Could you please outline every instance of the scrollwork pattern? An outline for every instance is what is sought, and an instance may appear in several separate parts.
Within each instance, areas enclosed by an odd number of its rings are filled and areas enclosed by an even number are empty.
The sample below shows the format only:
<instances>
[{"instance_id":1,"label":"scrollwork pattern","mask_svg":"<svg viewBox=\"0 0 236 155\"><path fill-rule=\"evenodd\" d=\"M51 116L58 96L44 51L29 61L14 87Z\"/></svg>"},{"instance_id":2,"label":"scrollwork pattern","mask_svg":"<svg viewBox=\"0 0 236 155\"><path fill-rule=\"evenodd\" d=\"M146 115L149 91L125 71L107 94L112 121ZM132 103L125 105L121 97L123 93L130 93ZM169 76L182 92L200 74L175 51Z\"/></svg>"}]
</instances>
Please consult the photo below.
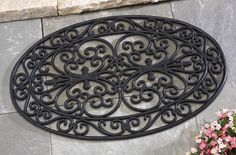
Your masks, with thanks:
<instances>
[{"instance_id":1,"label":"scrollwork pattern","mask_svg":"<svg viewBox=\"0 0 236 155\"><path fill-rule=\"evenodd\" d=\"M158 132L169 128L190 118L208 106L218 94L224 83L226 74L225 61L221 48L208 34L193 26L176 20L158 17L136 16L116 16L87 21L67 27L47 36L32 47L22 56L15 66L12 73L10 87L12 100L19 112L31 122L46 130L69 137L93 140L119 139L136 137Z\"/></svg>"}]
</instances>

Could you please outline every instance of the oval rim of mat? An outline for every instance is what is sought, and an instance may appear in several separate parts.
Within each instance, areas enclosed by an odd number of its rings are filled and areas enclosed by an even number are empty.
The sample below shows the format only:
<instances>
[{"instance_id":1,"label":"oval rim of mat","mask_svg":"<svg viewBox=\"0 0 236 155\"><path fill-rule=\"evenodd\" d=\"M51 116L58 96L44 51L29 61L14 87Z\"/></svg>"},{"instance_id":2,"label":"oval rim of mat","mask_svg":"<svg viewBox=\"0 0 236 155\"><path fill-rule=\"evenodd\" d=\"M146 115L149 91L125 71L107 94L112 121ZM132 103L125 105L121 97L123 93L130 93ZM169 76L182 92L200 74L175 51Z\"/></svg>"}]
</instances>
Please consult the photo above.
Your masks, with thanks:
<instances>
[{"instance_id":1,"label":"oval rim of mat","mask_svg":"<svg viewBox=\"0 0 236 155\"><path fill-rule=\"evenodd\" d=\"M11 99L16 109L25 119L35 125L47 131L64 136L71 137L71 138L86 139L86 140L116 140L116 139L127 139L127 138L133 138L153 134L170 128L176 126L192 118L205 109L211 104L221 91L227 79L227 67L225 62L224 54L221 48L214 38L210 36L209 34L197 27L182 21L165 17L158 17L158 16L146 16L146 15L121 15L121 16L109 16L109 17L95 18L87 21L80 22L63 28L47 35L47 36L39 40L37 43L30 47L17 61L12 71L10 79L10 94L11 94ZM114 117L109 117L110 114L104 114L104 121L101 121L103 118L101 114L100 116L97 114L94 115L88 112L81 114L82 118L87 120L78 119L79 117L77 112L77 116L68 114L62 116L57 116L61 118L56 119L56 117L52 118L56 120L56 123L59 123L59 128L54 129L47 127L47 125L50 126L50 123L44 126L34 119L32 117L44 117L44 119L48 117L50 122L49 113L55 112L52 110L53 108L46 105L48 109L43 109L43 110L49 110L49 111L42 111L41 107L42 107L41 103L37 103L38 99L35 94L31 94L33 90L35 92L37 91L32 89L36 87L35 85L40 83L34 83L37 69L41 69L41 71L39 72L47 74L47 72L42 70L44 60L49 60L44 58L50 58L52 54L54 56L60 52L56 52L69 46L71 49L73 45L83 42L84 41L86 43L87 40L90 41L95 38L101 39L102 36L108 36L109 35L123 34L123 36L116 42L115 46L112 45L113 44L107 41L111 45L112 52L114 51L117 55L113 55L114 53L112 53L111 58L108 56L103 59L98 56L93 59L108 61L108 62L112 60L109 60L115 57L118 58L119 55L117 54L116 47L118 47L120 44L117 43L122 43L123 40L121 39L124 36L128 38L128 34L134 35L145 34L145 37L153 41L150 43L154 46L154 43L157 44L158 41L160 47L158 47L156 49L161 48L162 45L159 43L162 38L171 38L167 44L171 41L172 38L176 42L176 49L171 56L174 55L173 59L176 56L175 53L179 53L179 44L181 44L181 48L183 43L185 43L192 48L190 55L193 54L200 57L197 58L195 56L198 66L199 64L203 65L202 69L202 75L196 75L198 79L200 77L200 83L196 86L189 81L192 79L190 77L190 71L188 73L185 73L187 78L187 74L189 74L188 76L189 80L187 87L184 82L184 88L183 89L185 93L187 89L190 90L191 93L187 96L185 96L183 100L181 100L168 106L170 106L169 109L166 108L166 106L163 108L164 110L162 112L162 107L159 107L158 105L156 109L152 107L150 109L139 109L139 108L133 108L133 106L130 106L131 110L139 112L136 114L125 115L125 116L114 116ZM196 89L199 89L199 87L204 87L201 91L204 94L205 93L207 94L206 103L201 105L200 107L193 111L190 102L195 103L191 100L184 101L185 99L194 93ZM34 59L35 62L36 63L34 68L34 64L32 64L32 72L34 72L33 76L24 74L25 72L17 72L23 60L33 52L35 52L33 56L35 57L31 57L29 59ZM213 63L219 63L221 66L219 73L215 71L215 75L219 74L223 76L220 77L219 82L215 76L213 79L212 75L209 75L208 67L209 67L208 61L214 61ZM60 40L61 42L66 44L60 45L60 44L54 44L50 42L50 46L44 45L45 41L48 41L49 39L56 39L52 37L58 37L54 35L61 34L64 34L64 37L71 37L66 39L67 43ZM78 37L80 37L81 33L75 35L75 39L73 40L73 36L69 36L69 30L74 30L84 25L86 32L82 35L88 35L86 37L81 37L81 41L77 41ZM92 31L96 24L101 24L100 21L103 21L108 23L105 24L106 26L111 29L106 32L106 29L103 32L101 31L100 33L98 29L98 34L92 34L97 32ZM86 135L86 131L83 133L76 132L76 130L81 127L86 129L89 132L92 127L98 132L97 134L104 134L102 136ZM116 90L118 96L118 101L120 103L127 99L123 99L128 97L123 97L120 95L130 90L128 88L124 88L122 85L118 87L122 90ZM21 100L27 102L27 106L31 106L30 110L35 113L32 114L32 117L30 117L30 114L26 112L20 107L18 102ZM147 124L139 131L132 130L133 125L135 127L135 125L140 125L140 121L142 116L145 122L146 119L149 119ZM39 47L40 44L43 44L42 48L47 46L50 49L50 47L54 47L57 48L54 51L49 54L46 48L45 51L42 50L40 54L36 53L37 48ZM181 108L184 108L183 106L190 105L190 112L186 114L182 113L181 109L179 112L178 109L172 109L172 106L176 106L176 104L179 106L182 106ZM119 132L117 134L114 133L112 134L102 128L104 124L109 125L114 127L111 127L111 129L121 129L120 133ZM118 24L116 22L128 22L126 24L131 24L129 25L131 29L126 30L124 26L124 30L119 29L115 24ZM175 115L177 115L177 120L171 121L168 123L168 120L162 119L162 117L166 117L163 115L170 114L168 110L170 110L175 120ZM181 63L181 60L173 60L174 65L174 69L180 72L180 68L177 67L181 64L181 70L185 64ZM164 122L167 125L161 126L162 127L152 128L152 129L149 128L153 127L154 122L161 117L162 124ZM200 46L204 46L205 53L199 47L197 47L197 43L195 45L192 40L195 36L200 38ZM190 32L190 39L188 35L187 38L183 38L184 36L181 37L181 31L188 28L189 31L191 28L192 32ZM206 53L210 54L210 50L216 50L215 53L219 55L215 59L214 55L209 55L213 57L212 60L208 58ZM148 25L152 27L148 29L145 27L145 22L148 22L149 20L155 24L157 24L154 29L153 25ZM134 62L135 58L131 57L128 58L128 64L131 62L132 65L139 62ZM167 23L171 25L170 29L162 29L162 26ZM90 61L92 59L85 56L84 57L80 56L80 60ZM164 84L161 84L157 89L166 90L167 88ZM86 71L83 72L81 69L81 75L79 74L80 82L82 77L84 78ZM61 124L68 125L68 131L66 129L64 130L60 127ZM201 37L199 37L200 33L203 37L203 41L211 41L208 44L204 42L204 43L201 42ZM213 85L216 83L217 84L213 90L209 90L209 87L212 86L212 82L213 82ZM137 30L139 27L134 27L140 24L140 26L144 26L142 28L146 30ZM153 64L151 62L151 71L155 65L155 67L158 66L159 63ZM33 98L36 103L29 100L27 101L27 96L30 96L30 98ZM52 83L53 80L46 80L48 82L48 85L53 85ZM170 67L172 69L170 64L167 65L167 63L170 63L168 60L164 66ZM171 78L171 87L174 88L173 79ZM139 51L134 48L131 50L131 53ZM194 63L190 65L196 65L191 56L191 63ZM144 23L141 24L136 22L137 20L141 20ZM70 120L74 120L72 122L65 121L65 118ZM19 82L18 86L16 86L17 81L16 80L23 80ZM68 76L72 77L73 73L71 71ZM181 51L183 58L188 54L184 55L183 51ZM146 71L145 73L147 76L152 76ZM156 114L156 120L154 120L152 113L154 115ZM90 97L88 94L87 99L84 99L89 101ZM83 107L83 112L87 111L85 107ZM17 96L17 93L22 93L21 96ZM27 73L29 68L23 68L23 70L27 70ZM165 62L165 61L160 60L160 64ZM171 29L177 26L180 26L176 29ZM158 36L154 38L154 34L158 34ZM158 72L159 70L152 72L154 76L154 73ZM150 124L151 119L153 118L153 123ZM124 54L122 55L123 57L129 57ZM102 46L103 51L106 44ZM212 93L210 97L208 96L208 93ZM108 67L109 70L110 64L104 67ZM137 90L141 91L140 88L135 88ZM146 91L147 89L143 88L142 91ZM58 115L64 112L55 113ZM173 98L169 98L169 103ZM194 86L192 88L188 87L192 85ZM93 95L102 95L98 93ZM92 121L98 122L96 123L92 123ZM164 67L160 65L162 68L159 69L163 69ZM174 92L172 92L172 97L173 97ZM163 104L164 100L160 101ZM74 122L77 119L77 124ZM91 127L91 124L96 124ZM111 85L108 83L109 85L114 87L114 85ZM177 88L175 90L182 90ZM31 91L24 89L27 88ZM188 101L189 103L183 104ZM136 29L132 29L132 26ZM98 50L98 49L92 49L92 50ZM35 58L36 54L39 54ZM118 68L115 68L117 72ZM194 68L193 71L197 71ZM68 73L64 69L65 73ZM117 77L117 74L113 75ZM21 79L17 79L22 76ZM43 87L41 91L44 91ZM86 95L82 93L86 98ZM194 96L193 99L197 99ZM39 109L37 106L41 106ZM194 36L195 33L198 35ZM29 112L28 108L26 111ZM85 114L88 116L84 117ZM78 45L79 47L83 45ZM134 45L129 45L134 47ZM166 57L169 55L167 53ZM25 66L29 64L24 64ZM217 81L212 81L212 79ZM202 86L204 81L204 86ZM23 90L22 92L17 92ZM183 103L179 105L180 102ZM119 107L117 102L117 107ZM109 105L104 105L109 107ZM77 66L80 62L77 63ZM185 68L183 69L186 72ZM25 106L25 103L22 105ZM128 106L130 103L127 103ZM39 61L37 65L37 61ZM143 65L137 64L141 66ZM203 80L208 79L206 81ZM131 88L129 93L131 92ZM87 102L83 104L87 104ZM64 107L66 103L64 103ZM88 69L87 67L84 68ZM69 86L65 87L68 88ZM130 32L127 34L127 32ZM42 62L40 61L42 59ZM66 60L64 61L66 63ZM206 77L208 75L208 78ZM24 83L26 81L26 84ZM106 87L103 88L106 89ZM144 95L143 92L142 95ZM31 95L34 95L33 97ZM114 100L114 98L111 99ZM106 118L109 118L106 120Z\"/></svg>"}]
</instances>

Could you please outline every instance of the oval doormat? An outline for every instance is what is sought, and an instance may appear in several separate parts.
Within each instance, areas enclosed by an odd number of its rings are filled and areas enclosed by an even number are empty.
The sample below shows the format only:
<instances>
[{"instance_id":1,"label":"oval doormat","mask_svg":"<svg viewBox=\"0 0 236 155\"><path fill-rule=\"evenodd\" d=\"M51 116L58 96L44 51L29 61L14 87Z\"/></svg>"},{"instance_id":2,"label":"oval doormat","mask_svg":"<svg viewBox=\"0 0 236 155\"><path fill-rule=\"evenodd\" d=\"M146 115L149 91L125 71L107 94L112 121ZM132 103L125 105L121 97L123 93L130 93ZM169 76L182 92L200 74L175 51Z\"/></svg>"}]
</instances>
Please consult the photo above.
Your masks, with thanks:
<instances>
[{"instance_id":1,"label":"oval doormat","mask_svg":"<svg viewBox=\"0 0 236 155\"><path fill-rule=\"evenodd\" d=\"M177 125L194 116L207 107L216 97L222 88L226 77L225 60L221 49L213 38L195 26L173 19L150 16L114 16L86 21L64 28L45 37L34 45L19 59L14 68L11 75L10 89L12 101L19 113L32 123L37 126L51 132L69 137L92 140L103 140L132 138L156 133Z\"/></svg>"}]
</instances>

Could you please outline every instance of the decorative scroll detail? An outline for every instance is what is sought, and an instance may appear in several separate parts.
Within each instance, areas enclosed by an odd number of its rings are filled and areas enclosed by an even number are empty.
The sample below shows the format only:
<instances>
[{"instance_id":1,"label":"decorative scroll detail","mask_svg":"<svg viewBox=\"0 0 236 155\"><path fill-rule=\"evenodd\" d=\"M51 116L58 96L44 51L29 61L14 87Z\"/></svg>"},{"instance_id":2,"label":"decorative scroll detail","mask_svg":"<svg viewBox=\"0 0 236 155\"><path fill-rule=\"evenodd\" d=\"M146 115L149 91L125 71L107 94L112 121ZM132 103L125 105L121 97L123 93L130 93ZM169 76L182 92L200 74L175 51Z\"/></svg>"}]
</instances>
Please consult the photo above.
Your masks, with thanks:
<instances>
[{"instance_id":1,"label":"decorative scroll detail","mask_svg":"<svg viewBox=\"0 0 236 155\"><path fill-rule=\"evenodd\" d=\"M70 137L94 140L119 139L136 137L154 133L167 129L192 117L207 107L217 95L221 89L225 80L226 70L224 57L221 49L214 39L200 29L185 23L171 19L157 17L137 16L118 16L98 19L72 25L49 35L34 45L22 56L13 69L10 86L12 101L20 113L32 123L48 131Z\"/></svg>"}]
</instances>

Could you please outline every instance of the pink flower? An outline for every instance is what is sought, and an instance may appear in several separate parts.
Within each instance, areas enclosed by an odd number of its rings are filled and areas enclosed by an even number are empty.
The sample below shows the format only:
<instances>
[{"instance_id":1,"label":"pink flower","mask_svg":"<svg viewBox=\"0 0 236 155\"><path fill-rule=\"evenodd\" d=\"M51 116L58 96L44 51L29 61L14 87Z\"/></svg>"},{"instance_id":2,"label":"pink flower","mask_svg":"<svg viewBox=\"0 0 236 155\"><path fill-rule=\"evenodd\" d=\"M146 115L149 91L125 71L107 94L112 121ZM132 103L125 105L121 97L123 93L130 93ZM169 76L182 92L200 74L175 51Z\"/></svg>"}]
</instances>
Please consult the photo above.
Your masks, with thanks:
<instances>
[{"instance_id":1,"label":"pink flower","mask_svg":"<svg viewBox=\"0 0 236 155\"><path fill-rule=\"evenodd\" d=\"M224 131L226 131L228 129L229 125L230 124L226 124L222 129Z\"/></svg>"},{"instance_id":2,"label":"pink flower","mask_svg":"<svg viewBox=\"0 0 236 155\"><path fill-rule=\"evenodd\" d=\"M211 150L209 148L206 152L207 155L210 155L211 154Z\"/></svg>"},{"instance_id":3,"label":"pink flower","mask_svg":"<svg viewBox=\"0 0 236 155\"><path fill-rule=\"evenodd\" d=\"M229 112L229 109L227 109L223 108L222 111L222 113L226 113Z\"/></svg>"},{"instance_id":4,"label":"pink flower","mask_svg":"<svg viewBox=\"0 0 236 155\"><path fill-rule=\"evenodd\" d=\"M204 152L201 152L200 155L205 155Z\"/></svg>"},{"instance_id":5,"label":"pink flower","mask_svg":"<svg viewBox=\"0 0 236 155\"><path fill-rule=\"evenodd\" d=\"M236 138L234 137L230 137L230 141L231 145L232 148L236 148Z\"/></svg>"},{"instance_id":6,"label":"pink flower","mask_svg":"<svg viewBox=\"0 0 236 155\"><path fill-rule=\"evenodd\" d=\"M206 137L211 137L212 133L212 129L207 129L209 130L205 130L203 131L204 135L208 136Z\"/></svg>"},{"instance_id":7,"label":"pink flower","mask_svg":"<svg viewBox=\"0 0 236 155\"><path fill-rule=\"evenodd\" d=\"M199 147L202 151L206 146L207 145L203 142L202 142Z\"/></svg>"},{"instance_id":8,"label":"pink flower","mask_svg":"<svg viewBox=\"0 0 236 155\"><path fill-rule=\"evenodd\" d=\"M227 116L228 116L229 120L231 119L234 120L232 119L233 117L232 116L233 115L233 112L230 111L230 112L227 113ZM232 118L231 118L232 117Z\"/></svg>"},{"instance_id":9,"label":"pink flower","mask_svg":"<svg viewBox=\"0 0 236 155\"><path fill-rule=\"evenodd\" d=\"M230 115L229 117L228 115L229 119L228 117L229 121L233 121L233 116Z\"/></svg>"},{"instance_id":10,"label":"pink flower","mask_svg":"<svg viewBox=\"0 0 236 155\"><path fill-rule=\"evenodd\" d=\"M218 149L219 148L215 147L211 149L211 153L215 155L216 154L218 153Z\"/></svg>"},{"instance_id":11,"label":"pink flower","mask_svg":"<svg viewBox=\"0 0 236 155\"><path fill-rule=\"evenodd\" d=\"M211 135L213 139L217 139L218 137L216 133L212 133L212 135Z\"/></svg>"},{"instance_id":12,"label":"pink flower","mask_svg":"<svg viewBox=\"0 0 236 155\"><path fill-rule=\"evenodd\" d=\"M207 129L211 126L207 123L207 125L206 123L204 127Z\"/></svg>"},{"instance_id":13,"label":"pink flower","mask_svg":"<svg viewBox=\"0 0 236 155\"><path fill-rule=\"evenodd\" d=\"M219 146L220 149L222 149L226 148L226 144L222 143L220 143Z\"/></svg>"},{"instance_id":14,"label":"pink flower","mask_svg":"<svg viewBox=\"0 0 236 155\"><path fill-rule=\"evenodd\" d=\"M218 138L217 143L219 144L223 143L223 142L222 138Z\"/></svg>"},{"instance_id":15,"label":"pink flower","mask_svg":"<svg viewBox=\"0 0 236 155\"><path fill-rule=\"evenodd\" d=\"M218 117L221 117L222 113L221 111L217 111L216 114Z\"/></svg>"},{"instance_id":16,"label":"pink flower","mask_svg":"<svg viewBox=\"0 0 236 155\"><path fill-rule=\"evenodd\" d=\"M234 119L236 116L236 109L234 110L223 109L216 114L221 118L209 124L209 123L205 124L202 128L199 135L195 138L195 140L198 146L197 148L191 148L191 150L188 155L197 155L195 154L202 155L227 155L228 151L233 150L231 149L236 148L236 136L232 137L230 130L235 133L236 133L236 125L235 127L236 120ZM221 126L221 121L224 121L225 126Z\"/></svg>"},{"instance_id":17,"label":"pink flower","mask_svg":"<svg viewBox=\"0 0 236 155\"><path fill-rule=\"evenodd\" d=\"M197 149L192 147L191 149L191 153L197 153Z\"/></svg>"},{"instance_id":18,"label":"pink flower","mask_svg":"<svg viewBox=\"0 0 236 155\"><path fill-rule=\"evenodd\" d=\"M211 123L211 128L214 130L220 130L221 129L221 125L216 121L215 121Z\"/></svg>"},{"instance_id":19,"label":"pink flower","mask_svg":"<svg viewBox=\"0 0 236 155\"><path fill-rule=\"evenodd\" d=\"M227 136L223 139L227 142L230 142L231 141L231 137L229 136Z\"/></svg>"},{"instance_id":20,"label":"pink flower","mask_svg":"<svg viewBox=\"0 0 236 155\"><path fill-rule=\"evenodd\" d=\"M221 119L223 119L228 116L227 115L226 113L222 113L221 111L219 112L217 112L217 116Z\"/></svg>"},{"instance_id":21,"label":"pink flower","mask_svg":"<svg viewBox=\"0 0 236 155\"><path fill-rule=\"evenodd\" d=\"M210 144L213 148L214 147L217 145L217 142L213 140Z\"/></svg>"},{"instance_id":22,"label":"pink flower","mask_svg":"<svg viewBox=\"0 0 236 155\"><path fill-rule=\"evenodd\" d=\"M200 144L202 140L200 138L196 138L195 141L195 142L199 144L199 142Z\"/></svg>"}]
</instances>

